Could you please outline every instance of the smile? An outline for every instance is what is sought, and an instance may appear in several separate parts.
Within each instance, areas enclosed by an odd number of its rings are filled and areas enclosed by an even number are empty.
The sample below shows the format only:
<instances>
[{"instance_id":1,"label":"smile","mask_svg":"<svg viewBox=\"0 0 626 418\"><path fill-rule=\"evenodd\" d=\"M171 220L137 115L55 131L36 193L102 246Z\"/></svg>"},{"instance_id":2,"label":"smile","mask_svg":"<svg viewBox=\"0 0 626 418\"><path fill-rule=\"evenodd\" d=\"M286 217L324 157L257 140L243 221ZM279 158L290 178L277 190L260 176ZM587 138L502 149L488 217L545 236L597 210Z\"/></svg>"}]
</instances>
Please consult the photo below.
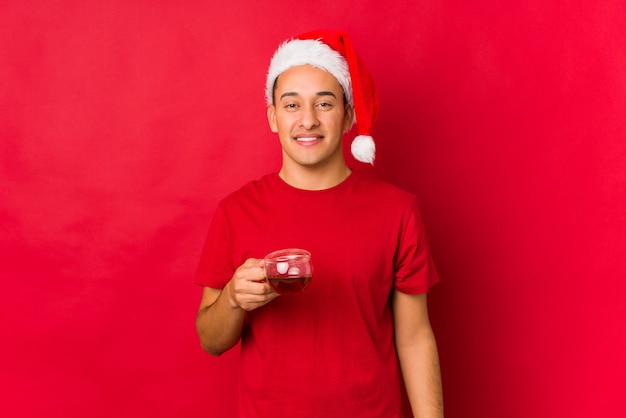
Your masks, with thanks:
<instances>
[{"instance_id":1,"label":"smile","mask_svg":"<svg viewBox=\"0 0 626 418\"><path fill-rule=\"evenodd\" d=\"M296 136L294 139L298 142L302 144L311 144L319 141L323 138L320 136L306 136L302 135L304 136Z\"/></svg>"}]
</instances>

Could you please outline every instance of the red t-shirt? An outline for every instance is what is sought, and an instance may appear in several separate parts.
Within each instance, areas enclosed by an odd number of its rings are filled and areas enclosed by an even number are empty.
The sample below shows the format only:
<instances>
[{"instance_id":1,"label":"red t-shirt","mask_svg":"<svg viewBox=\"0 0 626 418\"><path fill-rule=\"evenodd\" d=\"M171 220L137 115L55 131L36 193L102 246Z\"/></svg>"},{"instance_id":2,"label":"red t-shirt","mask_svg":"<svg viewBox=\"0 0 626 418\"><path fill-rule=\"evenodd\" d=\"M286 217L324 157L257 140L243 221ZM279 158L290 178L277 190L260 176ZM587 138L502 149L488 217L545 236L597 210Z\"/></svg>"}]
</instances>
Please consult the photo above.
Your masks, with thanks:
<instances>
[{"instance_id":1,"label":"red t-shirt","mask_svg":"<svg viewBox=\"0 0 626 418\"><path fill-rule=\"evenodd\" d=\"M218 207L211 225L196 278L197 284L219 289L224 287L238 267L249 257L262 258L272 251L285 248L302 248L311 252L314 269L313 279L302 293L283 295L261 308L250 312L242 336L240 372L240 415L247 417L401 417L400 377L393 338L393 321L389 298L392 289L413 294L426 292L438 279L431 257L415 196L382 182L353 173L344 182L332 188L319 191L300 190L290 186L274 173L246 185L222 201Z\"/></svg>"}]
</instances>

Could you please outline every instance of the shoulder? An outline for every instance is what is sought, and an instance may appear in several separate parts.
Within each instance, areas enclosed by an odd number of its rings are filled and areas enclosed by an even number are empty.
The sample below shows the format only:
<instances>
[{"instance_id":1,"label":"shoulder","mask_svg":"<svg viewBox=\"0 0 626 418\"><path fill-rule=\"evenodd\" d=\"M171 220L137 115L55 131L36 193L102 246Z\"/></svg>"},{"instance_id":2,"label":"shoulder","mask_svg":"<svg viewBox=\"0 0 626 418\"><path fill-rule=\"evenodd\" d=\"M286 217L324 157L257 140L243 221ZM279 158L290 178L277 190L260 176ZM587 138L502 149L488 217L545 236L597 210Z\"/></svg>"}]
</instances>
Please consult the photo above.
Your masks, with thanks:
<instances>
[{"instance_id":1,"label":"shoulder","mask_svg":"<svg viewBox=\"0 0 626 418\"><path fill-rule=\"evenodd\" d=\"M239 206L250 200L257 201L261 196L265 196L271 194L271 189L275 187L276 179L275 181L276 173L272 173L263 176L258 179L252 180L244 184L238 189L225 196L220 202L220 206L224 207Z\"/></svg>"},{"instance_id":2,"label":"shoulder","mask_svg":"<svg viewBox=\"0 0 626 418\"><path fill-rule=\"evenodd\" d=\"M364 196L371 201L376 201L387 205L391 204L404 206L405 205L413 205L417 199L416 195L385 181L360 174L354 173L356 176L354 183L355 191L359 194Z\"/></svg>"}]
</instances>

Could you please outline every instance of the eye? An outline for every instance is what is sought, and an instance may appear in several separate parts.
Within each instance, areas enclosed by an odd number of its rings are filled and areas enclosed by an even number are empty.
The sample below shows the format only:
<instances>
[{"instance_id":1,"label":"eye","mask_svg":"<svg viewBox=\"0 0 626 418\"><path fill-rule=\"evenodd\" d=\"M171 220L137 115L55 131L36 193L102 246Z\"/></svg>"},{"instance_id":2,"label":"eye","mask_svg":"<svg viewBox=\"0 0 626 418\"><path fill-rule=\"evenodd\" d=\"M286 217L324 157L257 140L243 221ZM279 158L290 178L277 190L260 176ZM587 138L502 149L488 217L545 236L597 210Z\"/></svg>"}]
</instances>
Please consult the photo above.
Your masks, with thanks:
<instances>
[{"instance_id":1,"label":"eye","mask_svg":"<svg viewBox=\"0 0 626 418\"><path fill-rule=\"evenodd\" d=\"M288 103L284 105L284 108L287 110L294 110L299 106L295 103Z\"/></svg>"},{"instance_id":2,"label":"eye","mask_svg":"<svg viewBox=\"0 0 626 418\"><path fill-rule=\"evenodd\" d=\"M329 109L333 106L332 103L328 102L321 102L317 104L318 107L324 109Z\"/></svg>"}]
</instances>

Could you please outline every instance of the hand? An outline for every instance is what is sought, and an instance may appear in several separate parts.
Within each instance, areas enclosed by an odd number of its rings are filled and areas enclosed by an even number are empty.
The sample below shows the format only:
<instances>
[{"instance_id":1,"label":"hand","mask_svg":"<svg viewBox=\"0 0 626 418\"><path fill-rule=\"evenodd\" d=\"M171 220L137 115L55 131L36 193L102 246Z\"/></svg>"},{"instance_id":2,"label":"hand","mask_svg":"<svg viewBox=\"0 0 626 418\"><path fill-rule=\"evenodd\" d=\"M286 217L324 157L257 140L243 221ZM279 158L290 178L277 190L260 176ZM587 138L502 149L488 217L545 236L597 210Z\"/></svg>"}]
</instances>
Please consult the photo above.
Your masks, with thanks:
<instances>
[{"instance_id":1,"label":"hand","mask_svg":"<svg viewBox=\"0 0 626 418\"><path fill-rule=\"evenodd\" d=\"M265 305L274 299L279 296L269 285L266 279L265 271L262 259L249 258L235 272L232 278L227 285L229 296L230 307L239 308L246 311L251 311Z\"/></svg>"}]
</instances>

